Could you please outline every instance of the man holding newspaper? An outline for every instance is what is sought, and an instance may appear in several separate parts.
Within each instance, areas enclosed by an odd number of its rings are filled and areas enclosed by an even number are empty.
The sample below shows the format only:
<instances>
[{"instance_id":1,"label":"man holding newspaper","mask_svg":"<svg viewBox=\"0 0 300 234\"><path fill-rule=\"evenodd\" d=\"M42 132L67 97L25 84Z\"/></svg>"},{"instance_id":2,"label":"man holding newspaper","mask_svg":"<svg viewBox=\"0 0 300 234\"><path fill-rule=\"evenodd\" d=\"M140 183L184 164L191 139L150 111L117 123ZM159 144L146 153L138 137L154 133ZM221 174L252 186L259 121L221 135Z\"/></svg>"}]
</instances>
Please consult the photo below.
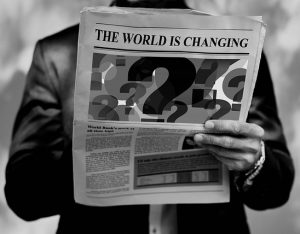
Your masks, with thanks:
<instances>
[{"instance_id":1,"label":"man holding newspaper","mask_svg":"<svg viewBox=\"0 0 300 234\"><path fill-rule=\"evenodd\" d=\"M8 204L17 215L26 220L32 220L53 215L61 215L57 233L147 233L175 234L186 233L249 233L245 214L244 205L257 210L262 210L281 206L288 200L294 177L294 167L286 144L277 110L271 77L265 56L262 53L256 84L246 122L235 120L221 120L211 119L204 121L203 131L193 131L194 147L208 151L229 170L230 186L230 202L196 204L186 201L176 204L159 205L156 199L150 206L141 201L132 206L127 202L120 206L93 206L97 201L101 189L88 191L87 202L77 202L82 198L80 193L86 195L85 191L76 191L77 187L85 189L86 184L95 184L96 177L89 177L85 181L75 173L75 199L74 201L73 172L83 170L79 166L95 162L96 157L89 155L87 161L73 155L75 159L72 163L72 127L76 62L78 35L78 25L39 41L36 47L31 67L27 79L23 100L15 123L9 161L7 167L5 192ZM145 0L141 1L115 0L112 5L123 7L168 8L188 8L183 0ZM104 130L91 121L87 128L92 132L103 135ZM121 128L112 130L110 125L104 131L119 131L118 139L125 139ZM117 155L115 150L113 157L124 166L127 161ZM104 57L98 53L93 60L110 59L111 54ZM145 181L136 180L134 187L145 186ZM151 155L146 157L147 160L159 160ZM200 183L195 183L194 188L205 187ZM179 157L185 153L179 152L171 156ZM119 66L124 66L124 61L118 60ZM149 134L149 129L145 129L143 135ZM74 122L74 128L78 127L78 122ZM102 84L94 82L95 87ZM81 88L76 85L80 95ZM116 40L116 36L112 36L112 41ZM93 164L90 168L84 170L93 170ZM172 200L172 196L163 198ZM78 181L85 186L78 186ZM138 188L142 195L144 190ZM73 146L78 142L76 137ZM113 194L113 190L106 190ZM104 160L110 160L108 156ZM193 197L192 201L198 198Z\"/></svg>"}]
</instances>

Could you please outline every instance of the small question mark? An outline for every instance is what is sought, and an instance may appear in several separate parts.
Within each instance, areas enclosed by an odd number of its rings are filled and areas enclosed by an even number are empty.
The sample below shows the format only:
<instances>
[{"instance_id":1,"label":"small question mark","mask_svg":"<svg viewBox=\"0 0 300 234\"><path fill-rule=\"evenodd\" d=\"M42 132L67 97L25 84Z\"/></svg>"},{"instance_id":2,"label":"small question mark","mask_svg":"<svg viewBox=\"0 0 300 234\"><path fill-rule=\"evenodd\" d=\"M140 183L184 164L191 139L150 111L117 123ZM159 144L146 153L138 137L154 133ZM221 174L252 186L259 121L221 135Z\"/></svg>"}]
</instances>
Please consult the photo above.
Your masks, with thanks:
<instances>
[{"instance_id":1,"label":"small question mark","mask_svg":"<svg viewBox=\"0 0 300 234\"><path fill-rule=\"evenodd\" d=\"M118 106L118 100L114 97L110 95L97 95L93 100L93 101L89 103L89 115L93 117L94 119L99 120L113 120L118 121L119 117L117 113L114 109Z\"/></svg>"},{"instance_id":2,"label":"small question mark","mask_svg":"<svg viewBox=\"0 0 300 234\"><path fill-rule=\"evenodd\" d=\"M101 67L101 62L105 55L104 54L94 53L93 54L92 70L91 79L90 90L101 90L102 88L102 72L103 72L100 67Z\"/></svg>"},{"instance_id":3,"label":"small question mark","mask_svg":"<svg viewBox=\"0 0 300 234\"><path fill-rule=\"evenodd\" d=\"M217 75L216 71L218 68L218 61L216 60L209 59L205 59L198 70L196 74L195 84L204 84L206 88L207 87L213 87L214 84L217 79Z\"/></svg>"},{"instance_id":4,"label":"small question mark","mask_svg":"<svg viewBox=\"0 0 300 234\"><path fill-rule=\"evenodd\" d=\"M195 84L201 84L205 87L201 89L194 89L192 96L192 106L195 107L209 109L214 109L213 105L208 105L212 100L216 99L216 95L217 91L212 89L215 83L222 75L226 73L226 72L232 64L239 60L233 59L205 59L198 70L196 75Z\"/></svg>"},{"instance_id":5,"label":"small question mark","mask_svg":"<svg viewBox=\"0 0 300 234\"><path fill-rule=\"evenodd\" d=\"M233 79L232 78L228 84L229 87L238 87L238 85L240 82L244 82L245 80L245 76L244 75L235 77ZM242 86L240 90L234 95L233 100L233 101L238 102L240 102L242 99L244 87Z\"/></svg>"},{"instance_id":6,"label":"small question mark","mask_svg":"<svg viewBox=\"0 0 300 234\"><path fill-rule=\"evenodd\" d=\"M219 119L231 111L231 106L226 100L217 99L217 90L213 88L217 80L223 76L232 64L238 61L237 59L207 59L203 61L203 62L197 72L197 77L194 83L204 85L204 87L199 89L194 89L192 95L192 107L203 108L208 111L208 119ZM215 113L211 114L209 110L216 110L217 107L219 107Z\"/></svg>"},{"instance_id":7,"label":"small question mark","mask_svg":"<svg viewBox=\"0 0 300 234\"><path fill-rule=\"evenodd\" d=\"M172 106L177 108L175 112L170 115L167 119L167 122L176 122L177 119L183 115L188 111L188 107L187 106L184 102L178 101L171 101L165 106L165 110L171 111Z\"/></svg>"},{"instance_id":8,"label":"small question mark","mask_svg":"<svg viewBox=\"0 0 300 234\"><path fill-rule=\"evenodd\" d=\"M206 104L208 105L207 109L216 109L217 111L213 113L212 114L208 119L220 119L225 116L225 115L231 111L231 105L227 101L220 99L216 99Z\"/></svg>"},{"instance_id":9,"label":"small question mark","mask_svg":"<svg viewBox=\"0 0 300 234\"><path fill-rule=\"evenodd\" d=\"M102 90L105 80L109 79L113 79L116 75L116 69L113 65L113 64L105 60L106 55L98 53L94 53L93 56L92 68L91 81L90 90Z\"/></svg>"},{"instance_id":10,"label":"small question mark","mask_svg":"<svg viewBox=\"0 0 300 234\"><path fill-rule=\"evenodd\" d=\"M131 82L132 83L127 83L120 87L120 93L128 93L132 90L134 90L133 94L127 98L126 103L127 108L125 110L125 114L129 114L132 107L133 105L138 103L140 98L144 96L146 94L146 90L145 86L139 83L135 83Z\"/></svg>"},{"instance_id":11,"label":"small question mark","mask_svg":"<svg viewBox=\"0 0 300 234\"><path fill-rule=\"evenodd\" d=\"M223 84L223 89L224 93L227 97L235 102L241 102L242 100L244 88L244 84L246 76L246 72L247 70L243 68L237 68L228 73L224 79ZM232 110L235 111L239 111L242 105L238 104L233 104L232 106Z\"/></svg>"},{"instance_id":12,"label":"small question mark","mask_svg":"<svg viewBox=\"0 0 300 234\"><path fill-rule=\"evenodd\" d=\"M212 88L217 80L225 73L232 64L238 61L237 59L205 59L202 63L196 74L195 84L202 84L206 87Z\"/></svg>"}]
</instances>

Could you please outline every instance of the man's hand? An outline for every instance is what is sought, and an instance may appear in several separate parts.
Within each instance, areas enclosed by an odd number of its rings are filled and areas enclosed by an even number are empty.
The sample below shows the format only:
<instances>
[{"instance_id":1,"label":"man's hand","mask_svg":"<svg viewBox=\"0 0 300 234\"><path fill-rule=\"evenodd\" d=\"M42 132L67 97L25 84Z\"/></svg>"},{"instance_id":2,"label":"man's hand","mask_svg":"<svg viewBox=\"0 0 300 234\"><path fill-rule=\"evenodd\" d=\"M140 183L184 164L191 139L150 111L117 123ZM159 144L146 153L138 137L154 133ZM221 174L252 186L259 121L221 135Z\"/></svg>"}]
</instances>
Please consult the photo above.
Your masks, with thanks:
<instances>
[{"instance_id":1,"label":"man's hand","mask_svg":"<svg viewBox=\"0 0 300 234\"><path fill-rule=\"evenodd\" d=\"M245 123L236 121L228 120L210 120L205 123L204 128L214 133L203 133L195 134L194 139L196 144L207 149L219 160L226 165L229 170L240 171L246 171L252 168L260 156L261 154L261 141L264 135L264 130L259 126L255 124L251 123Z\"/></svg>"}]
</instances>

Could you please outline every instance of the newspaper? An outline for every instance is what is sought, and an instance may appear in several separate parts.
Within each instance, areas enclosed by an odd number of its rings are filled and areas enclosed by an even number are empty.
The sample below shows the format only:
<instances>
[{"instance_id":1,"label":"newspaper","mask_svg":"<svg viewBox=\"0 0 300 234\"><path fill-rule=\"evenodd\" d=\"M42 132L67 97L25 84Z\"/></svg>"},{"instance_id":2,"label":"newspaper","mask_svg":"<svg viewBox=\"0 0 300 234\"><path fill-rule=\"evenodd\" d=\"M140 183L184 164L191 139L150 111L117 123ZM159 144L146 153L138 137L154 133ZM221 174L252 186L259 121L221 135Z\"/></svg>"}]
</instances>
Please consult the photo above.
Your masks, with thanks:
<instances>
[{"instance_id":1,"label":"newspaper","mask_svg":"<svg viewBox=\"0 0 300 234\"><path fill-rule=\"evenodd\" d=\"M107 206L137 204L200 203L229 202L229 174L223 165L204 149L195 145L193 139L195 133L204 132L203 123L209 119L227 119L245 121L249 109L257 75L265 31L265 26L260 17L222 16L212 16L192 10L165 10L98 7L84 9L81 13L76 77L73 131L73 151L74 193L75 201L82 204L96 206Z\"/></svg>"}]
</instances>

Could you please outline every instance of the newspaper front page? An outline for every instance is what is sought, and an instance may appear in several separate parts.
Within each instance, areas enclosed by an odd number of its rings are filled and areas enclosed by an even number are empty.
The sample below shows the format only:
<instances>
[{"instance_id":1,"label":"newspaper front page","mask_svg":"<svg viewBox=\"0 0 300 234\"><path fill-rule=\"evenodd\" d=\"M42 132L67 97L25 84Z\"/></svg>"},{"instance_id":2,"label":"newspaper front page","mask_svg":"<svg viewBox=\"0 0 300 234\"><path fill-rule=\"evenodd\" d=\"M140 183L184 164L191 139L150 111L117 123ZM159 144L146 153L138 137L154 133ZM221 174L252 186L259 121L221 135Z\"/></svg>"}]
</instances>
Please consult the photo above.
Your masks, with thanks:
<instances>
[{"instance_id":1,"label":"newspaper front page","mask_svg":"<svg viewBox=\"0 0 300 234\"><path fill-rule=\"evenodd\" d=\"M265 31L265 27L259 17L212 16L191 10L165 10L98 7L86 8L81 12L76 79L73 131L73 160L75 201L82 204L97 206L107 206L137 204L205 203L229 202L229 183L228 172L223 165L204 149L194 146L193 137L195 133L204 132L203 123L209 119L227 119L245 121L247 116L257 75Z\"/></svg>"}]
</instances>

